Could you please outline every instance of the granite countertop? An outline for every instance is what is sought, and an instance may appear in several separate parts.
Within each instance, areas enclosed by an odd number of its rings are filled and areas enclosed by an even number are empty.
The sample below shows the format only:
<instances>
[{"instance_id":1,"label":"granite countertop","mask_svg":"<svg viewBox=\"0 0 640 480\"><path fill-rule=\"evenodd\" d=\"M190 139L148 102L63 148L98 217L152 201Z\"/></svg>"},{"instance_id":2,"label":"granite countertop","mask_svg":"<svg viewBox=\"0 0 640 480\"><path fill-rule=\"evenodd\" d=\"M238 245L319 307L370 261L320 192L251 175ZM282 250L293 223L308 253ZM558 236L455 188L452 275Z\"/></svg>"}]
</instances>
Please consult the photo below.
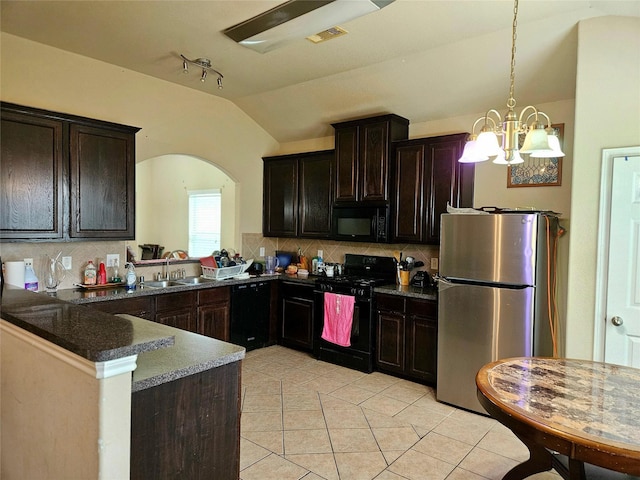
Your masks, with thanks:
<instances>
[{"instance_id":1,"label":"granite countertop","mask_svg":"<svg viewBox=\"0 0 640 480\"><path fill-rule=\"evenodd\" d=\"M132 392L143 390L184 377L224 365L242 360L245 355L245 348L243 347L171 327L154 323L134 316L122 314L116 316L122 319L130 321L137 329L147 324L153 324L158 331L175 338L175 344L170 348L145 352L139 355L137 361L137 368L133 371Z\"/></svg>"},{"instance_id":2,"label":"granite countertop","mask_svg":"<svg viewBox=\"0 0 640 480\"><path fill-rule=\"evenodd\" d=\"M437 288L433 287L425 287L425 288L410 286L403 286L394 284L392 285L386 285L375 287L374 292L382 294L395 295L437 301Z\"/></svg>"},{"instance_id":3,"label":"granite countertop","mask_svg":"<svg viewBox=\"0 0 640 480\"><path fill-rule=\"evenodd\" d=\"M636 458L640 459L640 411L637 400L640 395L640 369L580 360L543 358L514 358L483 367L479 374L485 379L489 388L485 393L531 421L538 427L568 434L584 442L605 443L623 448Z\"/></svg>"},{"instance_id":4,"label":"granite countertop","mask_svg":"<svg viewBox=\"0 0 640 480\"><path fill-rule=\"evenodd\" d=\"M149 287L138 287L132 291L123 287L85 289L79 288L58 290L57 299L76 304L90 304L96 302L107 301L130 298L212 288L216 288L241 284L252 283L259 281L275 281L279 280L313 286L319 277L313 275L303 278L285 273L281 274L254 276L247 279L230 279L191 285L173 285L165 288ZM433 287L422 288L411 286L402 286L394 284L375 287L374 292L395 295L418 298L437 301L437 288Z\"/></svg>"},{"instance_id":5,"label":"granite countertop","mask_svg":"<svg viewBox=\"0 0 640 480\"><path fill-rule=\"evenodd\" d=\"M315 283L315 278L310 277L306 279L298 278L294 275L277 274L273 275L264 274L260 276L252 276L247 279L230 279L207 282L190 285L173 285L166 288L138 286L133 290L129 290L124 287L117 287L84 289L80 287L72 289L62 289L57 291L56 298L68 302L76 304L89 304L97 302L164 294L230 286L235 285L265 281L275 281L280 279L284 279L302 283Z\"/></svg>"},{"instance_id":6,"label":"granite countertop","mask_svg":"<svg viewBox=\"0 0 640 480\"><path fill-rule=\"evenodd\" d=\"M149 322L142 324L134 323L129 319L121 318L79 305L73 305L50 296L5 285L0 296L0 316L4 320L53 343L88 360L95 362L102 362L139 354L143 352L169 347L174 344L174 334L158 329L156 324Z\"/></svg>"}]
</instances>

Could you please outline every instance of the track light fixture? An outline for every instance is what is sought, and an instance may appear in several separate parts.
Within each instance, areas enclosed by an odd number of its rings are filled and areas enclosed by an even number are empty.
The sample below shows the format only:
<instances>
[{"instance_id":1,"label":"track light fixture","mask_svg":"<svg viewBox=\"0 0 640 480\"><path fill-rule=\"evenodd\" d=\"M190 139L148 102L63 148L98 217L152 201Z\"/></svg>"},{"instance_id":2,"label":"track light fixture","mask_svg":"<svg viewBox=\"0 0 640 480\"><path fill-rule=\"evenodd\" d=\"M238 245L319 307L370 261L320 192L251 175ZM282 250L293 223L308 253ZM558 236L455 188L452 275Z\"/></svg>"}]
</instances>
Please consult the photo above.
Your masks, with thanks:
<instances>
[{"instance_id":1,"label":"track light fixture","mask_svg":"<svg viewBox=\"0 0 640 480\"><path fill-rule=\"evenodd\" d=\"M200 77L201 82L205 82L209 71L217 75L217 84L219 89L223 89L223 83L222 83L224 76L218 71L213 68L211 62L208 58L198 58L194 60L191 60L182 55L180 55L183 60L183 71L186 75L189 71L189 64L194 65L202 69L201 78Z\"/></svg>"}]
</instances>

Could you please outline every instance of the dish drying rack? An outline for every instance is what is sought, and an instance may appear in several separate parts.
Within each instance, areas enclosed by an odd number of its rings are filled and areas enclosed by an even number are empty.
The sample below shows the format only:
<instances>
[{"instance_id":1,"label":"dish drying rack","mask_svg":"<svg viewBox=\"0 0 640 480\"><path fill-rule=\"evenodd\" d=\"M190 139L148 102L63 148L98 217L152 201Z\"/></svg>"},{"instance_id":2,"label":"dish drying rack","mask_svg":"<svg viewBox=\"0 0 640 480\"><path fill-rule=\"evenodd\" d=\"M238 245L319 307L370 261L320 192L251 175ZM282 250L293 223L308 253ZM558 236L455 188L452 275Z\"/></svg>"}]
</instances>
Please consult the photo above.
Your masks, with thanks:
<instances>
[{"instance_id":1,"label":"dish drying rack","mask_svg":"<svg viewBox=\"0 0 640 480\"><path fill-rule=\"evenodd\" d=\"M231 278L235 277L239 275L243 272L245 265L238 265L229 267L225 267L217 268L201 265L203 274L202 273L203 277L210 279L218 280L222 280Z\"/></svg>"}]
</instances>

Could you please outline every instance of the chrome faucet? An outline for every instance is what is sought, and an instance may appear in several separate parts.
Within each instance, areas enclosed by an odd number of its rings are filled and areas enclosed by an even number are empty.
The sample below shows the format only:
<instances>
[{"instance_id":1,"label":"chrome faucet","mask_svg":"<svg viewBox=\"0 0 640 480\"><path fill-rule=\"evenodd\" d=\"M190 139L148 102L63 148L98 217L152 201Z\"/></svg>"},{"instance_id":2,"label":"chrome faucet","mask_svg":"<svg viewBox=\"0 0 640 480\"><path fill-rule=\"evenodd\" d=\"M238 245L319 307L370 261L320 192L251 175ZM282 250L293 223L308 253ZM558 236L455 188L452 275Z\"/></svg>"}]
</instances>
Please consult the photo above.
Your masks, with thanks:
<instances>
[{"instance_id":1,"label":"chrome faucet","mask_svg":"<svg viewBox=\"0 0 640 480\"><path fill-rule=\"evenodd\" d=\"M185 269L177 270L173 272L170 272L170 261L173 257L173 251L166 258L166 263L164 267L164 273L160 279L161 280L175 280L182 279L186 278L186 273Z\"/></svg>"},{"instance_id":2,"label":"chrome faucet","mask_svg":"<svg viewBox=\"0 0 640 480\"><path fill-rule=\"evenodd\" d=\"M170 254L166 257L166 261L165 272L163 276L164 278L162 279L166 280L170 280L170 272L169 267L170 269L170 264L171 254Z\"/></svg>"}]
</instances>

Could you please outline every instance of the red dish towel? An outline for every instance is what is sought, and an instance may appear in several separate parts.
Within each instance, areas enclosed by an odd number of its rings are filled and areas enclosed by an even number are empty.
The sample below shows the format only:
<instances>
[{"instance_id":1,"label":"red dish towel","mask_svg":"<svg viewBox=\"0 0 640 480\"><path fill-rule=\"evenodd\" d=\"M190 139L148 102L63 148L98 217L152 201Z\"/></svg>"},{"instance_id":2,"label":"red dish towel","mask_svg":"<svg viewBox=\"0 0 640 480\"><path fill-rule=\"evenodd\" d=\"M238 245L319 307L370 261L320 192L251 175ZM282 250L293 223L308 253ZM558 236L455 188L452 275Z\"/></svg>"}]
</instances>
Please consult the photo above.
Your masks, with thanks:
<instances>
[{"instance_id":1,"label":"red dish towel","mask_svg":"<svg viewBox=\"0 0 640 480\"><path fill-rule=\"evenodd\" d=\"M353 315L355 300L354 296L343 295L325 292L324 295L324 324L321 338L327 341L347 348L351 345L350 340L353 319Z\"/></svg>"}]
</instances>

